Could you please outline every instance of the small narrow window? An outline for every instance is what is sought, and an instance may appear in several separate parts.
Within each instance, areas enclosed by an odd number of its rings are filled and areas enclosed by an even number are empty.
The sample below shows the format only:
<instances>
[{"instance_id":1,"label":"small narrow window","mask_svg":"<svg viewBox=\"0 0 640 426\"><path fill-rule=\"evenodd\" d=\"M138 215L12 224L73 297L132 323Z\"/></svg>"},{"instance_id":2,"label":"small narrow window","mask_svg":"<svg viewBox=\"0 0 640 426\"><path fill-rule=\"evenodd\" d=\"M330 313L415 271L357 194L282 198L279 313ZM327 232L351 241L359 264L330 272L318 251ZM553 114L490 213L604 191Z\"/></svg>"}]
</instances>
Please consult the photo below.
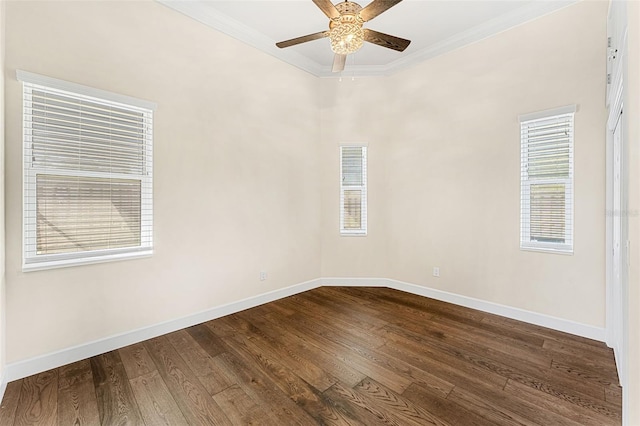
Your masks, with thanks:
<instances>
[{"instance_id":1,"label":"small narrow window","mask_svg":"<svg viewBox=\"0 0 640 426\"><path fill-rule=\"evenodd\" d=\"M575 105L564 108L521 116L521 226L520 247L524 249L569 253L573 253L573 150Z\"/></svg>"},{"instance_id":2,"label":"small narrow window","mask_svg":"<svg viewBox=\"0 0 640 426\"><path fill-rule=\"evenodd\" d=\"M42 269L149 255L152 251L152 110L147 107L149 103L102 91L20 71L17 76L23 83L24 173L24 243L23 270Z\"/></svg>"},{"instance_id":3,"label":"small narrow window","mask_svg":"<svg viewBox=\"0 0 640 426\"><path fill-rule=\"evenodd\" d=\"M367 148L363 146L342 146L340 150L340 158L341 170L340 177L341 181L340 192L340 232L344 235L366 235L367 231Z\"/></svg>"}]
</instances>

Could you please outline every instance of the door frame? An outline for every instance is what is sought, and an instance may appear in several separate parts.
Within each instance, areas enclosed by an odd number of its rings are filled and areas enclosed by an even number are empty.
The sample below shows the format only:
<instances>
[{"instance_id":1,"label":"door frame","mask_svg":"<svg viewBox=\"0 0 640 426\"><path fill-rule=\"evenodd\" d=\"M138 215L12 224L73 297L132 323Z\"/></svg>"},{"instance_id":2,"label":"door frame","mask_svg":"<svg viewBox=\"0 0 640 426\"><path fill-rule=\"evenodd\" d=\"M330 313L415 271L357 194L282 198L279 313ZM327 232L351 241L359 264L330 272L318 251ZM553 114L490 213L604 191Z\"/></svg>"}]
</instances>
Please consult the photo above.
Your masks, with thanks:
<instances>
[{"instance_id":1,"label":"door frame","mask_svg":"<svg viewBox=\"0 0 640 426\"><path fill-rule=\"evenodd\" d=\"M626 17L625 10L620 10L615 23L610 15L609 26L625 26L622 30L618 28L609 28L613 43L608 52L610 78L607 93L608 117L606 129L606 344L613 349L620 383L623 388L623 398L626 393L624 389L627 382L627 360L625 356L627 352L628 307L626 303L628 291L628 270L629 266L628 249L628 177L626 163L627 159L626 120L624 114L624 92L627 40L626 21L620 17ZM616 163L614 156L614 130L621 124L622 137L620 141L620 181L618 190L620 195L620 207L614 206L614 176ZM620 223L620 249L615 254L613 249L614 233L614 215L619 215ZM620 282L616 284L613 274L613 266L617 260L620 266ZM622 34L614 35L615 30L622 31ZM615 255L620 256L616 260Z\"/></svg>"}]
</instances>

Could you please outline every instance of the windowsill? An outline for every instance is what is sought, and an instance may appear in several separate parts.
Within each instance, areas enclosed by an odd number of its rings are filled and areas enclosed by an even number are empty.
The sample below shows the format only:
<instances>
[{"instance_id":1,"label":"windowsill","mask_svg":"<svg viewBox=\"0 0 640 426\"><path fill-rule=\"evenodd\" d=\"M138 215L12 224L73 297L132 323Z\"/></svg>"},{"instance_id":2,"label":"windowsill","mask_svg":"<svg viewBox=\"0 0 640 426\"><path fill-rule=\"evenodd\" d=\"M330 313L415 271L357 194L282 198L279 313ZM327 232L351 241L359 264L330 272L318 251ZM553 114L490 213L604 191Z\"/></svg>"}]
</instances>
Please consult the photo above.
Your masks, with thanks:
<instances>
[{"instance_id":1,"label":"windowsill","mask_svg":"<svg viewBox=\"0 0 640 426\"><path fill-rule=\"evenodd\" d=\"M113 254L90 257L72 259L56 260L45 261L32 263L23 263L22 270L24 272L29 272L46 270L85 265L118 261L151 257L153 254L153 249L146 249L148 250L134 252Z\"/></svg>"},{"instance_id":2,"label":"windowsill","mask_svg":"<svg viewBox=\"0 0 640 426\"><path fill-rule=\"evenodd\" d=\"M573 250L569 250L557 249L541 247L526 247L521 246L520 249L522 251L537 252L541 252L555 254L566 255L571 256L574 254Z\"/></svg>"},{"instance_id":3,"label":"windowsill","mask_svg":"<svg viewBox=\"0 0 640 426\"><path fill-rule=\"evenodd\" d=\"M345 233L341 232L340 235L342 237L366 237L368 233L364 232L351 232Z\"/></svg>"}]
</instances>

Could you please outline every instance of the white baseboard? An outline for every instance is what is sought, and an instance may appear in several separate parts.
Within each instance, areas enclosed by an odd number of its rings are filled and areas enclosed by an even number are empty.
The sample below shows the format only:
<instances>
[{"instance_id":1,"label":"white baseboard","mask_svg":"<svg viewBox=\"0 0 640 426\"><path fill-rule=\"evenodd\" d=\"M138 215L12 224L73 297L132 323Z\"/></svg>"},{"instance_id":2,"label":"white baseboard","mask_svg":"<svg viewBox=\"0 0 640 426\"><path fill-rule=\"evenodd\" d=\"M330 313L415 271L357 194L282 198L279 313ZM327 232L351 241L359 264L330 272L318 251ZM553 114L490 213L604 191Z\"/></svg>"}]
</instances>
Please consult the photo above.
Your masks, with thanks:
<instances>
[{"instance_id":1,"label":"white baseboard","mask_svg":"<svg viewBox=\"0 0 640 426\"><path fill-rule=\"evenodd\" d=\"M4 394L6 390L7 384L8 382L6 378L7 377L6 372L5 374L3 369L3 373L0 373L0 402L1 402L4 396Z\"/></svg>"},{"instance_id":2,"label":"white baseboard","mask_svg":"<svg viewBox=\"0 0 640 426\"><path fill-rule=\"evenodd\" d=\"M605 342L606 332L605 328L596 327L538 313L452 293L391 279L375 278L370 279L362 278L322 278L321 283L325 286L338 286L342 285L353 286L386 287L474 309L525 322L599 341Z\"/></svg>"},{"instance_id":3,"label":"white baseboard","mask_svg":"<svg viewBox=\"0 0 640 426\"><path fill-rule=\"evenodd\" d=\"M188 316L142 328L40 356L7 364L0 379L0 396L4 394L7 382L22 378L149 339L270 302L322 286L353 286L386 287L463 306L592 339L605 342L605 329L578 323L571 321L494 303L391 279L379 278L322 278L309 281L196 313Z\"/></svg>"},{"instance_id":4,"label":"white baseboard","mask_svg":"<svg viewBox=\"0 0 640 426\"><path fill-rule=\"evenodd\" d=\"M7 382L30 376L54 368L94 356L179 330L237 312L277 300L321 286L319 278L310 281L266 293L221 306L205 310L188 316L123 333L36 357L8 364L5 369L3 378Z\"/></svg>"}]
</instances>

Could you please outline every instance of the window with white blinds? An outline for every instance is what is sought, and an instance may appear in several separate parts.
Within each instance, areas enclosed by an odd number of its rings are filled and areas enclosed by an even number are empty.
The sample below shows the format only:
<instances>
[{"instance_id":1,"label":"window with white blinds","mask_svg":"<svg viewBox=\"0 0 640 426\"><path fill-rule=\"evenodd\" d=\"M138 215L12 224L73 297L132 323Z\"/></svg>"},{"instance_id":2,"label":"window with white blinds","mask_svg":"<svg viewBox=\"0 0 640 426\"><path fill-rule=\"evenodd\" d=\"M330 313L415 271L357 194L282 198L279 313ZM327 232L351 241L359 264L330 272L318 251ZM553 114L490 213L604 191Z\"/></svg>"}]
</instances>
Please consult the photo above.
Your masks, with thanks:
<instances>
[{"instance_id":1,"label":"window with white blinds","mask_svg":"<svg viewBox=\"0 0 640 426\"><path fill-rule=\"evenodd\" d=\"M153 104L147 102L25 72L19 72L18 77L23 83L24 201L24 239L23 270L57 267L150 255L152 251L152 128Z\"/></svg>"},{"instance_id":2,"label":"window with white blinds","mask_svg":"<svg viewBox=\"0 0 640 426\"><path fill-rule=\"evenodd\" d=\"M341 181L340 192L340 232L344 235L366 235L367 231L367 148L363 146L342 146L340 149L340 162L341 166L340 177Z\"/></svg>"},{"instance_id":3,"label":"window with white blinds","mask_svg":"<svg viewBox=\"0 0 640 426\"><path fill-rule=\"evenodd\" d=\"M520 244L522 249L527 249L569 253L573 253L573 162L574 121L575 105L553 110L521 116L521 231Z\"/></svg>"}]
</instances>

